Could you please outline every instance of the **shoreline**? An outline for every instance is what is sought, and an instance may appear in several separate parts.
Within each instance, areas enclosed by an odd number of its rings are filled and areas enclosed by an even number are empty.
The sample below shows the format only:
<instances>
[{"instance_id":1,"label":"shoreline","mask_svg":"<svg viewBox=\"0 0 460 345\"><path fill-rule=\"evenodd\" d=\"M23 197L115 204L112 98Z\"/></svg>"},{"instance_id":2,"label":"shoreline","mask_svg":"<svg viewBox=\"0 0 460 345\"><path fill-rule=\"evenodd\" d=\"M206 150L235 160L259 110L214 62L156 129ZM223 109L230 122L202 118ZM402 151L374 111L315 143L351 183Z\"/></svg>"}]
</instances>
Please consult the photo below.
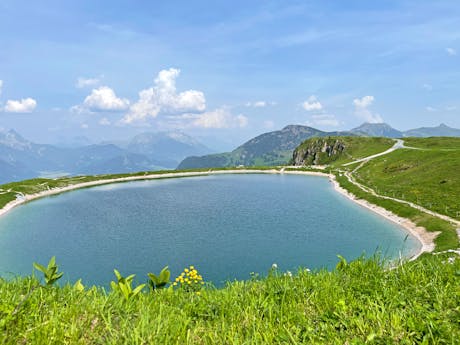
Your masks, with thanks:
<instances>
[{"instance_id":1,"label":"shoreline","mask_svg":"<svg viewBox=\"0 0 460 345\"><path fill-rule=\"evenodd\" d=\"M31 201L41 198L55 195L79 189L109 184L136 181L186 177L215 175L222 174L246 174L250 173L277 174L288 174L303 175L327 177L334 187L334 190L361 206L391 221L401 227L407 233L414 237L421 245L420 249L413 255L407 259L414 260L422 254L426 252L432 252L435 248L434 240L439 232L428 232L424 227L418 227L409 219L400 217L382 207L373 204L363 199L359 199L345 189L341 187L336 180L334 175L321 172L305 171L286 171L283 169L259 170L240 169L234 170L213 170L197 172L184 172L156 174L123 177L117 178L79 183L59 188L51 189L32 194L28 194L18 198L6 204L0 210L0 217L6 214L14 208Z\"/></svg>"}]
</instances>

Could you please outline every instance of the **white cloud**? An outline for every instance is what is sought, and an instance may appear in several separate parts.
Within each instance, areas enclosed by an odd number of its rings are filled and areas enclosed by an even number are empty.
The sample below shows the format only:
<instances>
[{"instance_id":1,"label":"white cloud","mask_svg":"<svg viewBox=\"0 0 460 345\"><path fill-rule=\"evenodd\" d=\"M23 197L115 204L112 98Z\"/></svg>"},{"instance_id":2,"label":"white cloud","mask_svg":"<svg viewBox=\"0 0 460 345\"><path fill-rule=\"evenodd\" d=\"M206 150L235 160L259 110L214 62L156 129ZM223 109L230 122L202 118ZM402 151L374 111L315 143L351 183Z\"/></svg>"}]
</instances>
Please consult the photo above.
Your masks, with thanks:
<instances>
[{"instance_id":1,"label":"white cloud","mask_svg":"<svg viewBox=\"0 0 460 345\"><path fill-rule=\"evenodd\" d=\"M99 84L100 83L100 79L98 78L85 78L79 77L75 85L78 88L83 88L95 86Z\"/></svg>"},{"instance_id":2,"label":"white cloud","mask_svg":"<svg viewBox=\"0 0 460 345\"><path fill-rule=\"evenodd\" d=\"M374 97L372 96L365 96L360 99L355 99L354 98L353 103L355 107L355 115L370 123L382 123L383 121L382 117L378 114L372 112L367 108L371 106L374 101Z\"/></svg>"},{"instance_id":3,"label":"white cloud","mask_svg":"<svg viewBox=\"0 0 460 345\"><path fill-rule=\"evenodd\" d=\"M2 94L3 80L0 80L0 96Z\"/></svg>"},{"instance_id":4,"label":"white cloud","mask_svg":"<svg viewBox=\"0 0 460 345\"><path fill-rule=\"evenodd\" d=\"M359 99L354 99L353 104L358 108L366 108L371 105L374 101L374 97L372 96L364 96L363 98Z\"/></svg>"},{"instance_id":5,"label":"white cloud","mask_svg":"<svg viewBox=\"0 0 460 345\"><path fill-rule=\"evenodd\" d=\"M429 106L428 105L425 109L430 112L435 112L438 110L436 108Z\"/></svg>"},{"instance_id":6,"label":"white cloud","mask_svg":"<svg viewBox=\"0 0 460 345\"><path fill-rule=\"evenodd\" d=\"M192 116L196 119L191 124L196 127L207 128L242 128L247 126L248 122L248 118L241 114L234 116L228 109L222 108L218 108L218 109L201 114Z\"/></svg>"},{"instance_id":7,"label":"white cloud","mask_svg":"<svg viewBox=\"0 0 460 345\"><path fill-rule=\"evenodd\" d=\"M314 125L319 125L332 127L336 127L340 124L338 120L335 116L336 115L328 114L319 114L317 115L312 115L311 117L311 121L308 122L309 124Z\"/></svg>"},{"instance_id":8,"label":"white cloud","mask_svg":"<svg viewBox=\"0 0 460 345\"><path fill-rule=\"evenodd\" d=\"M131 105L128 112L121 122L127 124L139 121L144 121L149 118L155 118L161 113L169 114L190 113L199 113L205 111L206 107L205 97L203 92L195 90L188 90L183 92L177 93L176 88L176 80L180 73L180 69L171 68L169 69L160 71L154 82L154 86L148 89L145 89L139 92L139 98L137 102Z\"/></svg>"},{"instance_id":9,"label":"white cloud","mask_svg":"<svg viewBox=\"0 0 460 345\"><path fill-rule=\"evenodd\" d=\"M83 129L88 129L89 127L89 125L85 123L83 123L83 125L82 123L80 127Z\"/></svg>"},{"instance_id":10,"label":"white cloud","mask_svg":"<svg viewBox=\"0 0 460 345\"><path fill-rule=\"evenodd\" d=\"M112 89L106 86L102 86L96 89L93 89L90 95L86 97L83 103L83 106L90 110L95 111L119 111L126 110L129 106L129 101L126 99L118 98L115 93Z\"/></svg>"},{"instance_id":11,"label":"white cloud","mask_svg":"<svg viewBox=\"0 0 460 345\"><path fill-rule=\"evenodd\" d=\"M302 103L302 107L307 111L318 111L323 109L323 107L321 103L318 100L316 96L313 95L309 97L308 100Z\"/></svg>"},{"instance_id":12,"label":"white cloud","mask_svg":"<svg viewBox=\"0 0 460 345\"><path fill-rule=\"evenodd\" d=\"M458 109L457 106L446 106L445 109L447 111L454 111Z\"/></svg>"},{"instance_id":13,"label":"white cloud","mask_svg":"<svg viewBox=\"0 0 460 345\"><path fill-rule=\"evenodd\" d=\"M449 56L453 56L457 55L457 51L453 48L449 48L451 47L447 48L446 47L446 51Z\"/></svg>"},{"instance_id":14,"label":"white cloud","mask_svg":"<svg viewBox=\"0 0 460 345\"><path fill-rule=\"evenodd\" d=\"M31 98L26 98L19 101L13 100L8 100L5 106L5 112L18 113L29 113L33 111L36 108L37 104L36 100L35 100Z\"/></svg>"},{"instance_id":15,"label":"white cloud","mask_svg":"<svg viewBox=\"0 0 460 345\"><path fill-rule=\"evenodd\" d=\"M104 117L99 120L99 124L102 126L108 126L112 123L105 117Z\"/></svg>"}]
</instances>

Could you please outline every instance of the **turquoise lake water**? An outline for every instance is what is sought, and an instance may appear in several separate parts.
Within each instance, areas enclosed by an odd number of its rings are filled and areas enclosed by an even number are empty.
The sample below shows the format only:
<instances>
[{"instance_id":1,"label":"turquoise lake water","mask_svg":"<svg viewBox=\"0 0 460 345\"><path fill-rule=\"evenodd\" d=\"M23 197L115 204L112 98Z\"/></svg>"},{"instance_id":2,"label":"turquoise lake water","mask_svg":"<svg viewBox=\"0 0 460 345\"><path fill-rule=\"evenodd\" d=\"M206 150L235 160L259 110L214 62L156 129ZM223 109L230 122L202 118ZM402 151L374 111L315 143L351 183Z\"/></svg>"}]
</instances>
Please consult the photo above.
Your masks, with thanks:
<instances>
[{"instance_id":1,"label":"turquoise lake water","mask_svg":"<svg viewBox=\"0 0 460 345\"><path fill-rule=\"evenodd\" d=\"M250 279L252 271L264 276L275 262L282 271L289 270L295 272L298 267L315 268L336 266L338 254L350 259L379 252L388 257L411 254L419 248L419 243L391 222L357 205L335 191L328 179L322 177L293 175L245 174L241 175L218 175L145 181L114 184L79 190L37 200L14 209L0 220L0 275L9 277L19 274L26 275L32 273L32 261L46 263L54 254L60 267L66 274L63 279L73 281L81 277L85 285L107 285L114 277L112 269L116 268L124 275L136 273L138 282L145 280L147 271L156 273L168 264L174 277L185 267L193 264L206 280L219 285L228 280Z\"/></svg>"}]
</instances>

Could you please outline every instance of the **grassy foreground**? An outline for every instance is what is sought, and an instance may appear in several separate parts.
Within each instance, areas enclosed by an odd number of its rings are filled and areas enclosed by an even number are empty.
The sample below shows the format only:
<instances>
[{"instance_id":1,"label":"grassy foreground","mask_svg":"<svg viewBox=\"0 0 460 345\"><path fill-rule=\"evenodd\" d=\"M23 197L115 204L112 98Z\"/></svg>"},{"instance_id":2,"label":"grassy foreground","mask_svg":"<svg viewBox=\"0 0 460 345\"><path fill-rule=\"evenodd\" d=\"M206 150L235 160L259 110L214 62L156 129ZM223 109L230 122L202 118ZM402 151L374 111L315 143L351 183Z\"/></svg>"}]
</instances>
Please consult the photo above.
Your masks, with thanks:
<instances>
[{"instance_id":1,"label":"grassy foreground","mask_svg":"<svg viewBox=\"0 0 460 345\"><path fill-rule=\"evenodd\" d=\"M21 278L8 282L0 279L0 343L5 344L256 344L278 343L283 344L459 344L460 335L460 259L449 259L445 256L426 255L418 260L390 269L377 259L361 259L345 265L331 272L323 270L313 273L303 269L293 276L274 271L265 279L231 283L223 289L205 288L198 294L180 289L166 289L148 293L142 293L127 301L115 292L107 293L97 287L81 291L69 285L62 287L40 287L37 278Z\"/></svg>"}]
</instances>

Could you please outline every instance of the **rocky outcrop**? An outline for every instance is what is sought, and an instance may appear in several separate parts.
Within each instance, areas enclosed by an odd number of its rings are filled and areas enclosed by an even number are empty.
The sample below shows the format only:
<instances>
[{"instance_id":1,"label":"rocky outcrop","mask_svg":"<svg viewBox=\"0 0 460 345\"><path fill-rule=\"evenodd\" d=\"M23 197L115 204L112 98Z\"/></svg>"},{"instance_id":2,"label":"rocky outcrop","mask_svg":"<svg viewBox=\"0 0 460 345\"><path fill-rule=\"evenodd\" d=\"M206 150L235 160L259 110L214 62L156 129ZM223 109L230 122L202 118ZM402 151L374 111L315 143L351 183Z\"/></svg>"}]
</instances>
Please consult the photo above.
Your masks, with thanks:
<instances>
[{"instance_id":1,"label":"rocky outcrop","mask_svg":"<svg viewBox=\"0 0 460 345\"><path fill-rule=\"evenodd\" d=\"M329 138L319 138L307 140L295 149L291 163L296 166L315 165L320 165L335 160L335 158L343 154L346 148L345 143L341 139L328 137Z\"/></svg>"}]
</instances>

